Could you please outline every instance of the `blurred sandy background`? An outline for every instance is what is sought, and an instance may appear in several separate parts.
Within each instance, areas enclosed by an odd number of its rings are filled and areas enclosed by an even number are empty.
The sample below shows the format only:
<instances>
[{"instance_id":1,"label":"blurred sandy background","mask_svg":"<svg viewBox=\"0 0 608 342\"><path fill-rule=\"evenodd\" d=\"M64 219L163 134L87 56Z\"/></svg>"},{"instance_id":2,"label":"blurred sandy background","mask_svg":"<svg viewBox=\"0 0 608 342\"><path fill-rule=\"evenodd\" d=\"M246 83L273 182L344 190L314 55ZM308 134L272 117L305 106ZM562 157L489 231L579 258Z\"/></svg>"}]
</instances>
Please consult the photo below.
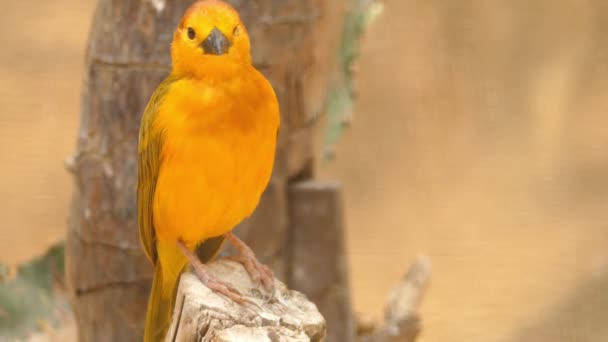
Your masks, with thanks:
<instances>
[{"instance_id":1,"label":"blurred sandy background","mask_svg":"<svg viewBox=\"0 0 608 342\"><path fill-rule=\"evenodd\" d=\"M354 124L339 143L337 161L321 168L322 176L342 179L345 185L348 221L348 241L356 308L379 317L385 294L417 254L427 254L433 263L433 281L421 307L425 327L420 341L608 341L608 106L608 4L600 0L576 1L438 1L385 0L385 12L368 31L359 63L359 98ZM26 260L62 238L72 182L63 167L63 160L73 149L79 117L79 101L84 48L94 4L93 0L17 1L1 0L0 35L0 205L3 223L0 232L0 262L14 263Z\"/></svg>"}]
</instances>

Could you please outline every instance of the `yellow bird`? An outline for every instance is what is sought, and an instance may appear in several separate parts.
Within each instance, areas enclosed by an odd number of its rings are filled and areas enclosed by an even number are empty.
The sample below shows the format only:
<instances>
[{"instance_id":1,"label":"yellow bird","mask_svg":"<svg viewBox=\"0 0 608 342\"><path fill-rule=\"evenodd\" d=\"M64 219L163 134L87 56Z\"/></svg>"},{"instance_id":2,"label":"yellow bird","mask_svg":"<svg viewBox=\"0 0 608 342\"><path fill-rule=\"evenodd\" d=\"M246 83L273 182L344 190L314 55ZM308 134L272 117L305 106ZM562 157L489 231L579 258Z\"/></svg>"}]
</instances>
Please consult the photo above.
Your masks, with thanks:
<instances>
[{"instance_id":1,"label":"yellow bird","mask_svg":"<svg viewBox=\"0 0 608 342\"><path fill-rule=\"evenodd\" d=\"M205 285L237 302L244 300L235 289L213 276L204 263L214 257L225 239L237 249L236 259L242 262L254 281L262 283L270 292L274 288L270 269L259 263L251 250L230 231L254 211L271 175L280 120L277 100L271 85L252 65L249 36L236 11L226 3L216 0L206 0L194 3L185 13L174 34L171 46L172 72L157 88L144 111L140 129L138 155L138 219L140 238L145 252L155 267L153 283L146 316L145 341L158 341L164 338L170 322L178 277L188 263ZM196 248L204 258L200 260L193 254Z\"/></svg>"}]
</instances>

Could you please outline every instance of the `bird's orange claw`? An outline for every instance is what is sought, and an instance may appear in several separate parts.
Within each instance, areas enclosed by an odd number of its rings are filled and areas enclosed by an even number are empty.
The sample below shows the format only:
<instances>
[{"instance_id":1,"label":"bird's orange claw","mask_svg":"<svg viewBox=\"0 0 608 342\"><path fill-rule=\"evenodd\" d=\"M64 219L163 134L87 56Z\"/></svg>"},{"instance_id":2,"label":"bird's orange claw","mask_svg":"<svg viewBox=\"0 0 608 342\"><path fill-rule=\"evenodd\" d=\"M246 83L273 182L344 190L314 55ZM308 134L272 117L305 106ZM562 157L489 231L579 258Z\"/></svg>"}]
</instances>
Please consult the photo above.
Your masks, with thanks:
<instances>
[{"instance_id":1,"label":"bird's orange claw","mask_svg":"<svg viewBox=\"0 0 608 342\"><path fill-rule=\"evenodd\" d=\"M237 255L225 258L231 260L241 263L249 274L254 283L263 285L266 290L271 293L271 299L274 298L275 293L274 278L271 269L258 261L252 250L241 240L236 235L229 233L224 236L228 242L233 245L237 252Z\"/></svg>"}]
</instances>

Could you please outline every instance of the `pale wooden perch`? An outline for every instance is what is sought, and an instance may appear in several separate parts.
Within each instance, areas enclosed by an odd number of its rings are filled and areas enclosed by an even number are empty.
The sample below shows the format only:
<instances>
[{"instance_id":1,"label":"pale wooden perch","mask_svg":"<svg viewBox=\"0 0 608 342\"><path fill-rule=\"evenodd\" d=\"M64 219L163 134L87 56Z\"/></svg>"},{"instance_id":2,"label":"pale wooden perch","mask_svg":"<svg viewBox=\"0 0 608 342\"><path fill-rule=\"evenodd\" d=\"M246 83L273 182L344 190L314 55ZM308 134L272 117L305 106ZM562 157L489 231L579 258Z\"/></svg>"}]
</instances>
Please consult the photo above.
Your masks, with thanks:
<instances>
[{"instance_id":1,"label":"pale wooden perch","mask_svg":"<svg viewBox=\"0 0 608 342\"><path fill-rule=\"evenodd\" d=\"M190 273L183 274L180 281L172 323L165 341L209 341L218 342L249 341L253 342L298 341L322 341L326 333L326 323L314 304L301 293L287 289L283 283L275 279L276 292L275 297L279 299L265 304L267 294L250 280L249 276L239 263L223 260L209 264L214 274L220 279L232 285L247 298L259 305L239 305L213 292L201 283L197 277Z\"/></svg>"}]
</instances>

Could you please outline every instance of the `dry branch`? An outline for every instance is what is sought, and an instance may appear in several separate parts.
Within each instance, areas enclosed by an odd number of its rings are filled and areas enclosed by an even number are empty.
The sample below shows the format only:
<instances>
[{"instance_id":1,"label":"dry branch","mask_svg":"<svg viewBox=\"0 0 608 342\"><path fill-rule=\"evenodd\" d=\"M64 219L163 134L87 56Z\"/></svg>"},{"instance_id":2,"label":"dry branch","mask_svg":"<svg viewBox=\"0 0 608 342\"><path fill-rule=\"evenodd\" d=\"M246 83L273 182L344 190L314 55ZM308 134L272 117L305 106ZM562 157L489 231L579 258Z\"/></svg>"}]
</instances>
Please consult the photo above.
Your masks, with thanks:
<instances>
[{"instance_id":1,"label":"dry branch","mask_svg":"<svg viewBox=\"0 0 608 342\"><path fill-rule=\"evenodd\" d=\"M359 342L411 342L415 341L421 329L420 319L417 312L419 305L429 281L431 270L430 261L424 257L419 257L412 265L400 282L395 286L389 294L386 303L384 320L381 326L371 334L361 337Z\"/></svg>"}]
</instances>

